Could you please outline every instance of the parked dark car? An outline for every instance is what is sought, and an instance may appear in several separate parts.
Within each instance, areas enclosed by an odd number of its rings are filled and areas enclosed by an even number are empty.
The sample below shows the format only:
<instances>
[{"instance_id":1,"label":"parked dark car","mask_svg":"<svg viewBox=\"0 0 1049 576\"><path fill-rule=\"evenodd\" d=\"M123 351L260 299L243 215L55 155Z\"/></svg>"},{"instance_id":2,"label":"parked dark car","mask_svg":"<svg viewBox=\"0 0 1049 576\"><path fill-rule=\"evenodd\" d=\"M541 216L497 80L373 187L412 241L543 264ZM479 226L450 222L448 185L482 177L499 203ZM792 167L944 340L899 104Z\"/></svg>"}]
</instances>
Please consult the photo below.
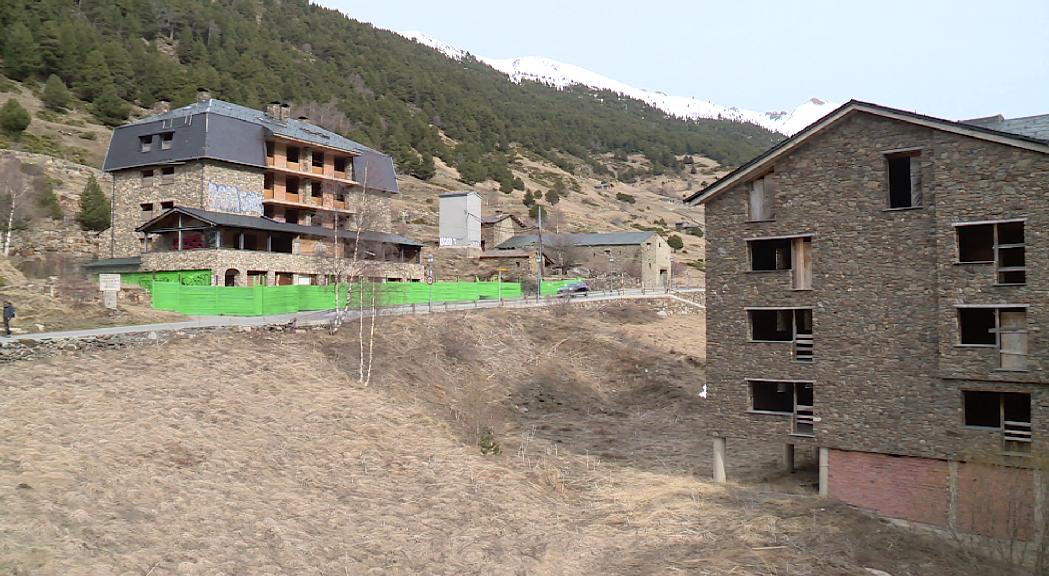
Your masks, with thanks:
<instances>
[{"instance_id":1,"label":"parked dark car","mask_svg":"<svg viewBox=\"0 0 1049 576\"><path fill-rule=\"evenodd\" d=\"M578 282L574 282L568 283L560 287L557 291L557 296L563 296L586 295L589 291L589 286L584 282L580 281Z\"/></svg>"}]
</instances>

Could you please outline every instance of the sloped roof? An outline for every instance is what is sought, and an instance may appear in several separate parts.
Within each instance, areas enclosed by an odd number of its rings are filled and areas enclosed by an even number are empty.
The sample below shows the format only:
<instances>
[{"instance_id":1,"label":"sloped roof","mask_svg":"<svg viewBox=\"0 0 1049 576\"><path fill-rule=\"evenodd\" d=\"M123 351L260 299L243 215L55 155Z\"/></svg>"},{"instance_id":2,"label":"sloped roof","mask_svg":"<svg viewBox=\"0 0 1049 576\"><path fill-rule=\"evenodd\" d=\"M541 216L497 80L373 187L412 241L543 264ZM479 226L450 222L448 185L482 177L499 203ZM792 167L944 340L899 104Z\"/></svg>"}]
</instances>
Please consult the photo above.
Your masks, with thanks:
<instances>
[{"instance_id":1,"label":"sloped roof","mask_svg":"<svg viewBox=\"0 0 1049 576\"><path fill-rule=\"evenodd\" d=\"M990 117L967 120L962 121L963 123L999 131L1035 138L1040 140L1049 141L1049 114L1007 119L1000 115Z\"/></svg>"},{"instance_id":2,"label":"sloped roof","mask_svg":"<svg viewBox=\"0 0 1049 576\"><path fill-rule=\"evenodd\" d=\"M654 236L656 232L648 231L634 232L587 233L573 234L551 235L544 236L544 245L599 246L639 245ZM538 235L519 235L511 238L495 247L500 250L521 248L538 244Z\"/></svg>"},{"instance_id":3,"label":"sloped roof","mask_svg":"<svg viewBox=\"0 0 1049 576\"><path fill-rule=\"evenodd\" d=\"M497 223L509 218L513 219L516 224L520 226L524 226L523 221L515 215L507 213L490 216L483 216L479 219L482 225L489 225Z\"/></svg>"},{"instance_id":4,"label":"sloped roof","mask_svg":"<svg viewBox=\"0 0 1049 576\"><path fill-rule=\"evenodd\" d=\"M376 152L375 150L335 133L298 119L278 120L262 111L217 99L210 99L144 118L126 125L136 125L206 113L216 114L260 125L267 129L275 135L359 154L368 151Z\"/></svg>"},{"instance_id":5,"label":"sloped roof","mask_svg":"<svg viewBox=\"0 0 1049 576\"><path fill-rule=\"evenodd\" d=\"M136 231L145 232L156 229L159 223L173 213L183 213L213 226L259 230L331 238L332 229L319 226L307 226L277 221L267 217L209 211L195 208L176 207L166 211L137 228ZM361 231L359 236L362 240L422 247L423 243L399 235L370 231ZM346 239L353 239L357 237L357 230L338 230L338 237Z\"/></svg>"},{"instance_id":6,"label":"sloped roof","mask_svg":"<svg viewBox=\"0 0 1049 576\"><path fill-rule=\"evenodd\" d=\"M1007 132L982 126L979 122L992 119L977 119L975 124L952 121L856 100L851 100L791 137L786 139L703 189L684 199L687 204L702 204L765 169L779 157L789 152L815 134L836 123L848 115L859 112L871 114L993 142L1049 154L1049 140L1024 134Z\"/></svg>"}]
</instances>

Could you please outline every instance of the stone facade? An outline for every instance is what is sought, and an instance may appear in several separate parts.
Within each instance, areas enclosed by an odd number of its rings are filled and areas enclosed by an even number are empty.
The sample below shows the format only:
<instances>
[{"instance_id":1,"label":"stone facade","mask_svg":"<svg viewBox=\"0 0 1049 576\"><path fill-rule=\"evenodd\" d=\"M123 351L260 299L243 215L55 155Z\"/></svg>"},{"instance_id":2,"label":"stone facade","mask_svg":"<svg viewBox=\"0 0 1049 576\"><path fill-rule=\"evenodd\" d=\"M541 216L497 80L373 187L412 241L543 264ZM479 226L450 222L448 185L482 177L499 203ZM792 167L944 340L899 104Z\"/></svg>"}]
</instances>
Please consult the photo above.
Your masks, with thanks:
<instances>
[{"instance_id":1,"label":"stone facade","mask_svg":"<svg viewBox=\"0 0 1049 576\"><path fill-rule=\"evenodd\" d=\"M642 243L635 245L601 246L571 246L554 244L544 249L555 267L560 267L564 263L568 264L564 273L571 274L571 268L580 268L589 271L589 277L607 279L610 272L614 278L623 278L627 288L661 289L669 284L671 249L661 237L655 234ZM596 288L604 289L598 281ZM610 264L609 255L614 259Z\"/></svg>"},{"instance_id":2,"label":"stone facade","mask_svg":"<svg viewBox=\"0 0 1049 576\"><path fill-rule=\"evenodd\" d=\"M517 223L513 217L508 216L493 222L482 221L481 226L481 250L490 251L500 244L508 240L521 231Z\"/></svg>"},{"instance_id":3,"label":"stone facade","mask_svg":"<svg viewBox=\"0 0 1049 576\"><path fill-rule=\"evenodd\" d=\"M228 272L235 271L236 285L244 285L249 277L249 273L266 272L267 285L276 285L278 274L289 274L298 277L313 277L314 282L321 282L336 271L333 259L309 255L226 249L209 249L171 252L155 252L142 254L142 269L146 271L189 270L211 270L215 283L222 284ZM344 277L361 275L371 279L400 281L421 280L424 275L423 266L417 262L407 263L360 260L354 266L349 258L339 262L338 274Z\"/></svg>"},{"instance_id":4,"label":"stone facade","mask_svg":"<svg viewBox=\"0 0 1049 576\"><path fill-rule=\"evenodd\" d=\"M774 220L749 222L747 183L706 200L708 388L709 431L713 436L759 438L794 444L811 444L844 452L866 452L934 459L940 462L977 459L1012 466L1026 466L1037 459L1003 454L1002 431L964 426L962 390L990 390L1030 393L1035 455L1045 454L1049 432L1049 344L1041 328L1049 325L1049 235L1049 212L1043 203L1049 192L1049 154L857 111L812 135L795 149L775 160ZM958 264L955 223L1025 218L1027 280L1024 286L995 286L994 264ZM957 305L1027 304L1028 371L1006 372L997 369L998 349L960 347ZM813 437L793 436L790 416L752 412L748 379L813 382L815 422ZM792 290L791 271L751 272L747 239L812 234L812 290ZM748 308L812 308L814 362L794 361L791 342L750 342ZM919 150L923 205L912 209L888 209L887 151ZM919 520L940 523L942 510L936 509ZM871 502L876 502L878 491L871 489Z\"/></svg>"}]
</instances>

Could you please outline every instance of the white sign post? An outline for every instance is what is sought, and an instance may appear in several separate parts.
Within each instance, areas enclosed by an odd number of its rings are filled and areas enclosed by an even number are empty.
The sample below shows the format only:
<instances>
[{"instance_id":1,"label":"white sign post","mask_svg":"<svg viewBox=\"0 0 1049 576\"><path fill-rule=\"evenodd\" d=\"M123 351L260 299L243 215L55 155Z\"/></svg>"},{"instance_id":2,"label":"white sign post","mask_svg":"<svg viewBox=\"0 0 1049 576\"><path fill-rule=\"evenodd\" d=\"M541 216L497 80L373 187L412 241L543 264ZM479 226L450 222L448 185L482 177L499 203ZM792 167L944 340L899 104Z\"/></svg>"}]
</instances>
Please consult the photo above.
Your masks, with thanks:
<instances>
[{"instance_id":1,"label":"white sign post","mask_svg":"<svg viewBox=\"0 0 1049 576\"><path fill-rule=\"evenodd\" d=\"M104 306L109 309L117 309L118 294L121 288L121 276L118 274L99 274L99 288L102 293Z\"/></svg>"}]
</instances>

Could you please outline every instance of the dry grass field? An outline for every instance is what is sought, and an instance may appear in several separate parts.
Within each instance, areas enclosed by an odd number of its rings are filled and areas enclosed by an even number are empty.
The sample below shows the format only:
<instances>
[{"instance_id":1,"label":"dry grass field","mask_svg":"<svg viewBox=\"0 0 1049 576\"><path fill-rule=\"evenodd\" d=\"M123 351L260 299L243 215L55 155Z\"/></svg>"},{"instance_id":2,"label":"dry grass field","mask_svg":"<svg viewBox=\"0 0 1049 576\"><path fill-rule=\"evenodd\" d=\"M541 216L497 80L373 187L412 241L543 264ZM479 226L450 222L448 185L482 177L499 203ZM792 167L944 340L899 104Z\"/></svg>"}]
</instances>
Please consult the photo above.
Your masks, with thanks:
<instances>
[{"instance_id":1,"label":"dry grass field","mask_svg":"<svg viewBox=\"0 0 1049 576\"><path fill-rule=\"evenodd\" d=\"M357 383L357 328L348 325L336 334L263 332L207 334L168 344L64 356L0 367L0 575L267 575L458 574L557 575L608 574L857 575L872 567L894 575L990 575L1010 572L929 537L915 534L812 495L810 473L778 478L774 470L778 446L733 445L733 485L717 487L708 481L710 455L696 393L703 381L702 316L675 310L662 316L654 303L520 312L505 311L379 320L371 383Z\"/></svg>"}]
</instances>

